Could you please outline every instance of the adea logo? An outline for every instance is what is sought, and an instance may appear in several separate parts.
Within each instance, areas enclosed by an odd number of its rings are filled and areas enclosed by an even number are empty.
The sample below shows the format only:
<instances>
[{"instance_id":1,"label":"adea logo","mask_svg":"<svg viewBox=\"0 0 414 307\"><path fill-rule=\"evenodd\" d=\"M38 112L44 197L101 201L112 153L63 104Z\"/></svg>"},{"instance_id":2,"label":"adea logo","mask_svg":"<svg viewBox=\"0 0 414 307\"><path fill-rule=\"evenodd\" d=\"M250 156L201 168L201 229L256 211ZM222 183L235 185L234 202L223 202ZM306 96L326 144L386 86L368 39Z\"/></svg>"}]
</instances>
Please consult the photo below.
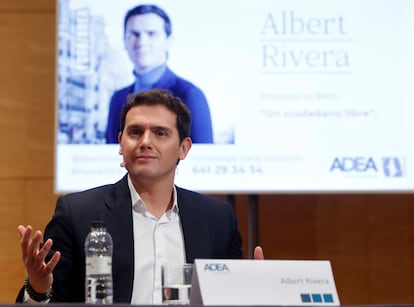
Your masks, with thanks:
<instances>
[{"instance_id":1,"label":"adea logo","mask_svg":"<svg viewBox=\"0 0 414 307\"><path fill-rule=\"evenodd\" d=\"M395 157L384 157L383 160L383 167L384 173L386 177L403 177L404 175L404 159Z\"/></svg>"},{"instance_id":2,"label":"adea logo","mask_svg":"<svg viewBox=\"0 0 414 307\"><path fill-rule=\"evenodd\" d=\"M378 170L373 158L369 157L336 157L331 165L330 172L337 170L343 172L353 172L351 171L359 172L363 172L372 171L377 172Z\"/></svg>"},{"instance_id":3,"label":"adea logo","mask_svg":"<svg viewBox=\"0 0 414 307\"><path fill-rule=\"evenodd\" d=\"M209 263L205 265L204 271L229 271L229 269L226 264L222 263Z\"/></svg>"}]
</instances>

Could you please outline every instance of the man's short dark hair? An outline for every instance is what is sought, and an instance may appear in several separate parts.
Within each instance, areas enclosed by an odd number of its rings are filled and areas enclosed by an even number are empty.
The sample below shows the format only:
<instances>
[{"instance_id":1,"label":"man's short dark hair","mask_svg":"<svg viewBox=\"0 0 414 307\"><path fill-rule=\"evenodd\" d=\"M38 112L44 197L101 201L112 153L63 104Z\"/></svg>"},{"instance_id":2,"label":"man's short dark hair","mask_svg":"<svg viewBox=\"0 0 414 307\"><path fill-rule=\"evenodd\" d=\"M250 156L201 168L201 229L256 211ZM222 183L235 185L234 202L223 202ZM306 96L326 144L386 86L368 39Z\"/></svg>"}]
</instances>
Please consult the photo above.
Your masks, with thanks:
<instances>
[{"instance_id":1,"label":"man's short dark hair","mask_svg":"<svg viewBox=\"0 0 414 307\"><path fill-rule=\"evenodd\" d=\"M140 5L133 8L128 11L125 16L124 21L124 34L126 31L126 26L129 19L129 18L133 16L147 14L152 13L157 15L163 19L164 21L164 29L166 33L167 37L168 35L169 37L172 32L172 27L171 22L169 17L165 11L159 7L155 5L150 5L144 4L146 5Z\"/></svg>"},{"instance_id":2,"label":"man's short dark hair","mask_svg":"<svg viewBox=\"0 0 414 307\"><path fill-rule=\"evenodd\" d=\"M136 106L145 105L163 105L169 110L176 114L176 127L178 131L179 137L181 143L185 138L190 136L191 118L191 114L189 108L182 102L180 98L173 96L171 92L167 90L161 89L152 89L138 93L133 93L128 95L127 102L124 106L122 111L120 129L122 134L125 127L126 116L130 109Z\"/></svg>"}]
</instances>

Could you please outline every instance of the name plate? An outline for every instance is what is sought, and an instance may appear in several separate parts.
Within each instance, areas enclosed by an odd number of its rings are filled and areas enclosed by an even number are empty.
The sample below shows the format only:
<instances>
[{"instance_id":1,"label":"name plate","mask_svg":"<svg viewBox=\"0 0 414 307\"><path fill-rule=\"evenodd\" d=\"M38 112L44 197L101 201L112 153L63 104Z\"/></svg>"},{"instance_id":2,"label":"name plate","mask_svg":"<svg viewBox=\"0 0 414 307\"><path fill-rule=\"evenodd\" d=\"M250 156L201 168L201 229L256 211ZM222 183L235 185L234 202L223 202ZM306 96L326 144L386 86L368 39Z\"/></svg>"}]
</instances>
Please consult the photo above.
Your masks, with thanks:
<instances>
[{"instance_id":1,"label":"name plate","mask_svg":"<svg viewBox=\"0 0 414 307\"><path fill-rule=\"evenodd\" d=\"M238 260L196 259L194 263L190 304L199 305L291 305L299 306L324 305L336 306L340 305L335 285L331 266L329 261L271 260Z\"/></svg>"}]
</instances>

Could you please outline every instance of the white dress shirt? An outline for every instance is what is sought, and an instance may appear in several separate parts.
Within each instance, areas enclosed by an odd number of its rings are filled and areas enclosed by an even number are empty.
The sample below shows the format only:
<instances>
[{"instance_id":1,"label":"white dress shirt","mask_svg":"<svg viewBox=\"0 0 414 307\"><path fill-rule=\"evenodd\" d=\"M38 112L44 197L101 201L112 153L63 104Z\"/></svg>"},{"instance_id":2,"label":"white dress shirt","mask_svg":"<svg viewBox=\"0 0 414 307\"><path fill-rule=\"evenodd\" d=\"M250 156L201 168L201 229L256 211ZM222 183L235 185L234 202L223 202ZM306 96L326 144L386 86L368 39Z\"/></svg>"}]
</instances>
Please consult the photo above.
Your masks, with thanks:
<instances>
[{"instance_id":1,"label":"white dress shirt","mask_svg":"<svg viewBox=\"0 0 414 307\"><path fill-rule=\"evenodd\" d=\"M173 203L172 208L165 213L157 220L147 209L143 201L137 192L128 175L128 183L131 195L133 215L134 247L134 277L131 304L162 304L161 266L164 264L181 264L186 262L184 242L178 211L177 194L175 186L173 192Z\"/></svg>"}]
</instances>

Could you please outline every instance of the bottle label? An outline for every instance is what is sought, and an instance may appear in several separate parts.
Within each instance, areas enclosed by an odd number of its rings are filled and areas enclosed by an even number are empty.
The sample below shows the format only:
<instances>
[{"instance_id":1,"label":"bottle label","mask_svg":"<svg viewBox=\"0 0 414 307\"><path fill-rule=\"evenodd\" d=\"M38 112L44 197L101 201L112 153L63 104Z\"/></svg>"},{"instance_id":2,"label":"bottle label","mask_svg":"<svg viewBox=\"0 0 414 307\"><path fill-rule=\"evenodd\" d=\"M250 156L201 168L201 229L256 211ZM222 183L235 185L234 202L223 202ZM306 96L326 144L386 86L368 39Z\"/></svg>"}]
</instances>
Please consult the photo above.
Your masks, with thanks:
<instances>
[{"instance_id":1,"label":"bottle label","mask_svg":"<svg viewBox=\"0 0 414 307\"><path fill-rule=\"evenodd\" d=\"M112 258L109 256L93 256L91 257L87 257L86 260L86 273L87 275L92 274L92 275L97 274L112 274Z\"/></svg>"}]
</instances>

